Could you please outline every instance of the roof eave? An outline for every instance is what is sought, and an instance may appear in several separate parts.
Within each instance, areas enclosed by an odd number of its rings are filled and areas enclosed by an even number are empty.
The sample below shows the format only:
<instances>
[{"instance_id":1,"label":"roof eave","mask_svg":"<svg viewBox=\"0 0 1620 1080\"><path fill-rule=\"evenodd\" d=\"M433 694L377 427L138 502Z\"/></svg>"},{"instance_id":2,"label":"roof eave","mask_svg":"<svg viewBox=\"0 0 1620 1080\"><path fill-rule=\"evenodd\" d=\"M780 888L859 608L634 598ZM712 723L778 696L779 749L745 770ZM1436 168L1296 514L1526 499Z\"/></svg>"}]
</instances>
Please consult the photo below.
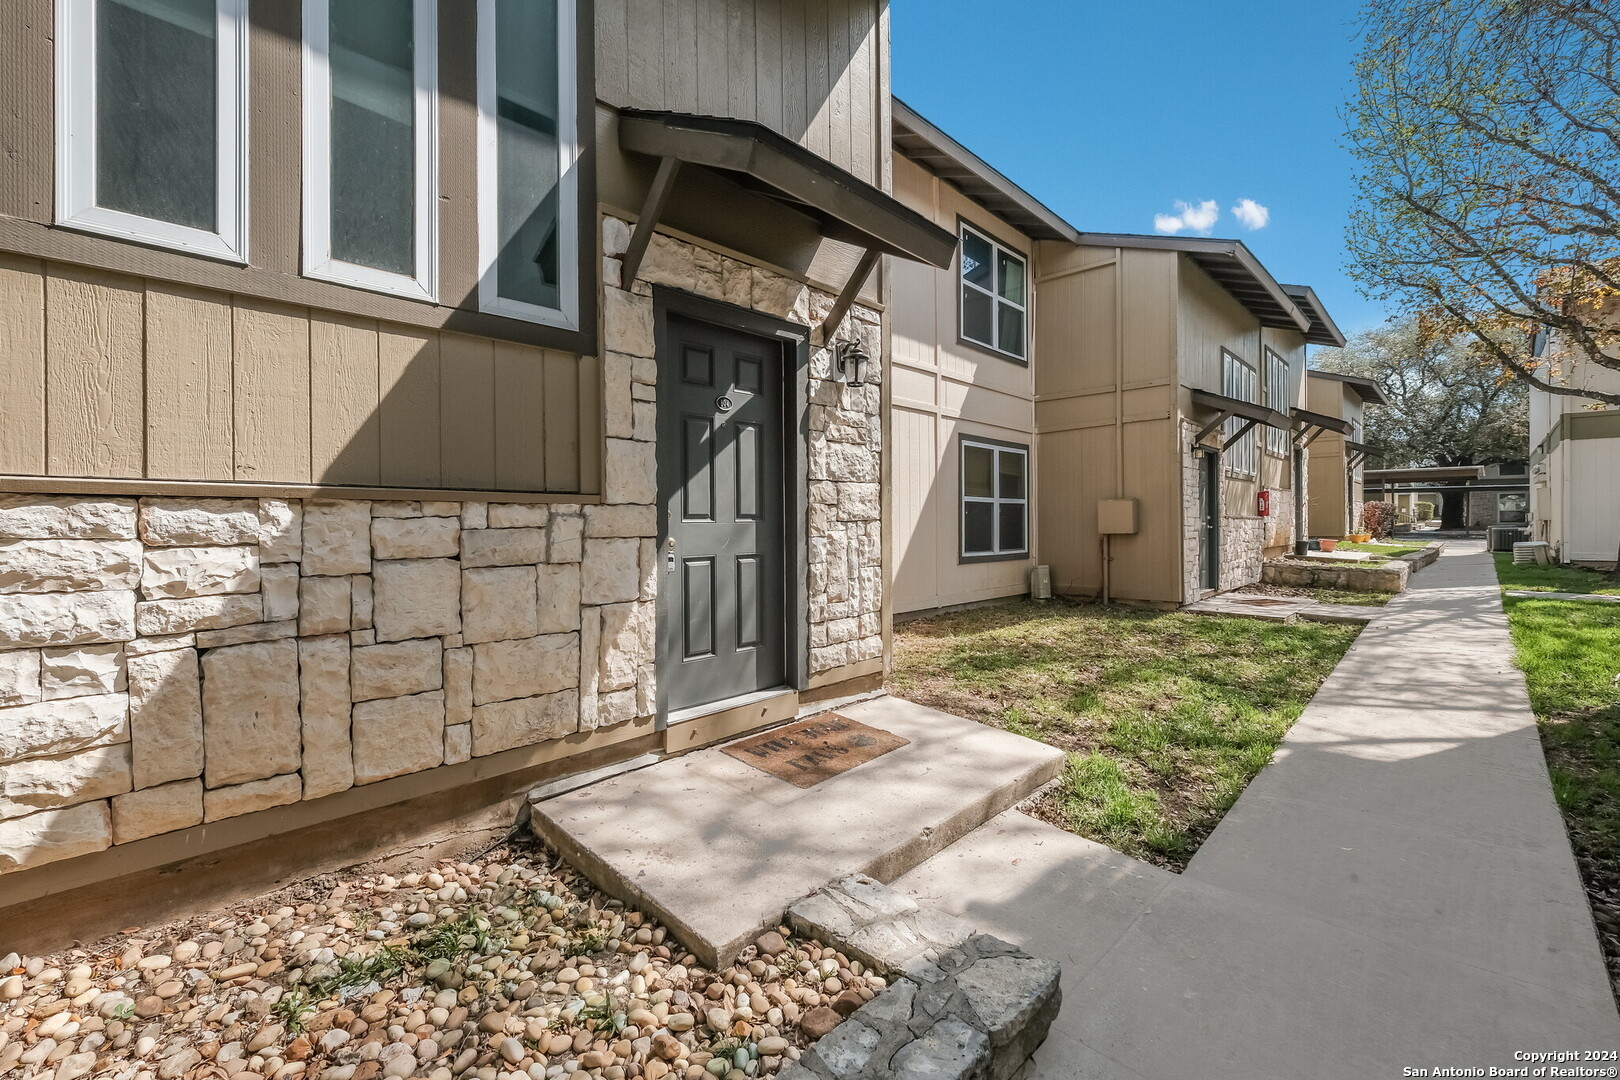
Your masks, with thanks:
<instances>
[{"instance_id":1,"label":"roof eave","mask_svg":"<svg viewBox=\"0 0 1620 1080\"><path fill-rule=\"evenodd\" d=\"M1313 324L1247 247L1239 240L1137 234L1081 233L1077 242L1090 246L1172 251L1186 255L1265 326L1306 334ZM1234 286L1237 279L1245 280L1249 287L1242 290ZM1227 269L1236 269L1236 274L1227 273Z\"/></svg>"}]
</instances>

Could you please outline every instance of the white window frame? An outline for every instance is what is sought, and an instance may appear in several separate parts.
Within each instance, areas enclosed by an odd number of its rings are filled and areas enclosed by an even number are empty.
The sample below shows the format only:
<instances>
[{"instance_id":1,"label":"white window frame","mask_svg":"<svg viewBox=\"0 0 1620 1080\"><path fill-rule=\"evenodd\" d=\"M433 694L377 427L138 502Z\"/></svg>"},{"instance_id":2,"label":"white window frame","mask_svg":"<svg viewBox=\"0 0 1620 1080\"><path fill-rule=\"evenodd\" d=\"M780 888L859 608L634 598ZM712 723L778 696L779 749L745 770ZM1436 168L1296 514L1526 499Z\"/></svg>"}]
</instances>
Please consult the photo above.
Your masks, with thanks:
<instances>
[{"instance_id":1,"label":"white window frame","mask_svg":"<svg viewBox=\"0 0 1620 1080\"><path fill-rule=\"evenodd\" d=\"M413 0L413 39L415 163L415 274L405 275L335 259L331 250L331 139L330 0L303 0L303 178L303 274L308 277L421 301L437 302L438 278L438 45L436 0Z\"/></svg>"},{"instance_id":2,"label":"white window frame","mask_svg":"<svg viewBox=\"0 0 1620 1080\"><path fill-rule=\"evenodd\" d=\"M1266 406L1286 416L1291 415L1291 364L1280 353L1268 347L1264 351L1266 364L1264 392ZM1291 433L1287 430L1267 426L1265 434L1265 449L1269 455L1286 458L1290 448Z\"/></svg>"},{"instance_id":3,"label":"white window frame","mask_svg":"<svg viewBox=\"0 0 1620 1080\"><path fill-rule=\"evenodd\" d=\"M216 0L217 114L216 231L205 230L97 206L96 81L96 21L98 0L57 0L55 67L55 221L57 225L242 264L247 262L248 216L248 102L247 83L249 42L247 0Z\"/></svg>"},{"instance_id":4,"label":"white window frame","mask_svg":"<svg viewBox=\"0 0 1620 1080\"><path fill-rule=\"evenodd\" d=\"M1029 490L1031 484L1028 448L962 435L959 441L958 467L959 473L959 553L962 560L977 560L1028 557L1030 550ZM966 454L969 447L993 451L992 473L996 494L991 497L966 495ZM966 506L973 503L988 504L992 507L992 551L968 551L967 546ZM1018 505L1022 507L1024 520L1024 544L1017 549L1003 549L1000 534L1000 511L1003 505ZM1000 455L1015 455L1023 458L1024 476L1024 494L1022 498L1003 497L1000 492L1001 478Z\"/></svg>"},{"instance_id":5,"label":"white window frame","mask_svg":"<svg viewBox=\"0 0 1620 1080\"><path fill-rule=\"evenodd\" d=\"M576 0L558 0L558 136L559 158L558 239L561 306L555 309L499 296L497 265L499 250L499 150L496 19L496 0L477 0L477 63L479 228L480 248L479 304L482 311L573 331L580 330L579 229L580 200L578 166L582 152L578 130L578 37Z\"/></svg>"},{"instance_id":6,"label":"white window frame","mask_svg":"<svg viewBox=\"0 0 1620 1080\"><path fill-rule=\"evenodd\" d=\"M983 230L974 227L964 221L961 225L961 232L964 238L970 233L990 245L992 288L988 289L968 280L965 265L965 245L959 246L958 263L958 330L961 340L986 349L1020 364L1028 365L1030 323L1028 310L1033 286L1029 273L1029 260L1021 253L999 242ZM992 342L982 341L968 334L965 324L965 309L961 291L966 287L989 297L992 303L991 338L995 337L999 322L999 312L1001 304L1015 309L1023 314L1021 338L1021 353L1008 352ZM1024 269L1025 304L1019 304L1001 296L999 290L1000 267L997 255L1005 254L1018 262Z\"/></svg>"},{"instance_id":7,"label":"white window frame","mask_svg":"<svg viewBox=\"0 0 1620 1080\"><path fill-rule=\"evenodd\" d=\"M1250 403L1256 403L1258 375L1254 367L1229 350L1222 349L1222 376L1223 392L1226 396ZM1251 425L1248 431L1229 445L1222 454L1225 473L1243 479L1255 479L1258 475L1258 451L1255 428ZM1226 421L1223 431L1228 440L1249 421L1243 418L1233 416Z\"/></svg>"}]
</instances>

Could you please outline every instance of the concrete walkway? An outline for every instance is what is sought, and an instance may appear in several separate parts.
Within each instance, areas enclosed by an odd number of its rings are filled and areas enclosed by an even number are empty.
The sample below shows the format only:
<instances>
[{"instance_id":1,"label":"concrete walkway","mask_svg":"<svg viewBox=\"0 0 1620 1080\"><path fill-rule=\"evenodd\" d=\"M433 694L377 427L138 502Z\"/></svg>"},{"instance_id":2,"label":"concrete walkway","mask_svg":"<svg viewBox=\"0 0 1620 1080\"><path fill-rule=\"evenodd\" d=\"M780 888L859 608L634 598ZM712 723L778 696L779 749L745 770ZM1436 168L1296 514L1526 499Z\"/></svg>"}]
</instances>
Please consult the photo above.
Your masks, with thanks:
<instances>
[{"instance_id":1,"label":"concrete walkway","mask_svg":"<svg viewBox=\"0 0 1620 1080\"><path fill-rule=\"evenodd\" d=\"M1274 763L1257 777L1181 876L1171 874L1009 811L899 879L896 886L1064 964L1064 1008L1031 1073L1033 1077L1270 1080L1402 1077L1404 1068L1517 1066L1516 1052L1620 1050L1620 1026L1584 894L1551 790L1522 677L1515 667L1491 562L1480 544L1455 543L1366 629L1289 734Z\"/></svg>"}]
</instances>

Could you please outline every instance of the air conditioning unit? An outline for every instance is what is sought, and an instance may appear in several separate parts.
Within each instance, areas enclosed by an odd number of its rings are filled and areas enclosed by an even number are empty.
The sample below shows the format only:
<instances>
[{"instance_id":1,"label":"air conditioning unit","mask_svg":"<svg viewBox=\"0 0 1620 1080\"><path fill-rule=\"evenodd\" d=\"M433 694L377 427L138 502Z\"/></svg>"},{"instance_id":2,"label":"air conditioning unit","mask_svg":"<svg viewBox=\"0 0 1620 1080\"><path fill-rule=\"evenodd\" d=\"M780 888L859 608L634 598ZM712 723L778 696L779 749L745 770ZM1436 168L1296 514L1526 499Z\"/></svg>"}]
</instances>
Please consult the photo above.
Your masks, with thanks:
<instances>
[{"instance_id":1,"label":"air conditioning unit","mask_svg":"<svg viewBox=\"0 0 1620 1080\"><path fill-rule=\"evenodd\" d=\"M1051 580L1051 571L1050 566L1042 565L1030 569L1030 595L1033 600L1051 600L1053 596Z\"/></svg>"}]
</instances>

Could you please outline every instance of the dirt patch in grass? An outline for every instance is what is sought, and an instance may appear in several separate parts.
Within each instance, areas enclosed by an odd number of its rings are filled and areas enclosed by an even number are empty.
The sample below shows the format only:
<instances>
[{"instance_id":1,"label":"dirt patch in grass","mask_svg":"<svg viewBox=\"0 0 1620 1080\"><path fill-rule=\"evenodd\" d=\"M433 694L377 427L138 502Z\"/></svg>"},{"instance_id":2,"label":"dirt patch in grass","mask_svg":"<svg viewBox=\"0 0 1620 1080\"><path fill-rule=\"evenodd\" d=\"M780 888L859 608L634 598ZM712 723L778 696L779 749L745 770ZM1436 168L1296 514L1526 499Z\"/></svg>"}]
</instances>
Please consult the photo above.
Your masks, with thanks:
<instances>
[{"instance_id":1,"label":"dirt patch in grass","mask_svg":"<svg viewBox=\"0 0 1620 1080\"><path fill-rule=\"evenodd\" d=\"M912 700L1042 741L1070 754L1064 776L1026 809L1040 818L1157 865L1180 871L1253 776L1269 762L1278 743L1358 633L1359 628L1314 624L1290 626L1126 608L1022 601L939 616L896 628L893 691Z\"/></svg>"}]
</instances>

